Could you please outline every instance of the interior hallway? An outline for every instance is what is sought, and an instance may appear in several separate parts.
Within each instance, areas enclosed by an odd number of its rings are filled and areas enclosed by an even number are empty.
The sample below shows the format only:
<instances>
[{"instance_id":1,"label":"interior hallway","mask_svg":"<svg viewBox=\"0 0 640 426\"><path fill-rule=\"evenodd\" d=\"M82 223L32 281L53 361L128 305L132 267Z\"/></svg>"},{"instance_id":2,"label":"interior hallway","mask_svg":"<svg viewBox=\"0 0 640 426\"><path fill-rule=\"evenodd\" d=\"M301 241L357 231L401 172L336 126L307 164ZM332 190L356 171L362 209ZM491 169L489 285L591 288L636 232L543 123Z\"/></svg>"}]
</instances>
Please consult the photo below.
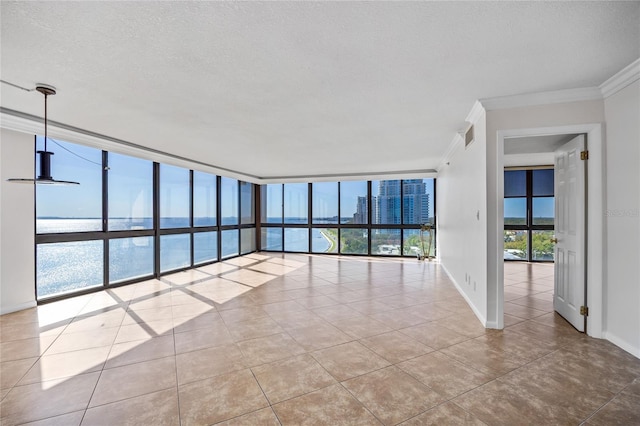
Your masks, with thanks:
<instances>
[{"instance_id":1,"label":"interior hallway","mask_svg":"<svg viewBox=\"0 0 640 426\"><path fill-rule=\"evenodd\" d=\"M256 253L141 283L77 297L0 317L1 423L6 426L25 423L77 425L136 424L162 425L231 424L460 424L640 424L640 360L604 340L595 340L575 331L552 309L553 265L505 264L505 331L484 330L438 263L396 259Z\"/></svg>"}]
</instances>

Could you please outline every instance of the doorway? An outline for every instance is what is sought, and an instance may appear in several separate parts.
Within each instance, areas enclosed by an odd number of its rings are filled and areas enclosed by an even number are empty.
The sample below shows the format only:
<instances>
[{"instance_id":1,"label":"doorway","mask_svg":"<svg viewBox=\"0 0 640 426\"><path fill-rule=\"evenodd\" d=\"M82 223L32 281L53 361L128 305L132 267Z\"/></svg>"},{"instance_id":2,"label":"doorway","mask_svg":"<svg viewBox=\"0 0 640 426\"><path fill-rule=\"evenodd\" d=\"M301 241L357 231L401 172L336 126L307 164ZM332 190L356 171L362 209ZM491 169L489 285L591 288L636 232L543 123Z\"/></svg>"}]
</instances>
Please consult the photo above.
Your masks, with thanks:
<instances>
[{"instance_id":1,"label":"doorway","mask_svg":"<svg viewBox=\"0 0 640 426\"><path fill-rule=\"evenodd\" d=\"M546 128L499 130L497 134L497 162L498 170L503 171L506 166L530 166L543 164L548 165L553 163L552 147L542 148L544 144L559 144L578 134L587 134L590 152L588 172L585 176L590 185L587 206L589 217L585 226L586 233L589 237L584 265L585 274L589 279L589 285L585 299L589 304L587 333L594 337L602 337L602 302L603 246L604 198L602 177L604 176L603 163L603 130L601 124L587 124ZM488 318L495 318L495 323L489 325L498 328L505 328L505 281L504 242L502 237L496 240L497 251L491 254L489 268L495 268L493 273L497 279L489 287L490 298L495 296L495 305L489 300ZM496 179L496 227L500 235L504 235L504 173L498 173ZM517 148L509 141L519 139ZM537 152L530 152L533 146L537 146Z\"/></svg>"}]
</instances>

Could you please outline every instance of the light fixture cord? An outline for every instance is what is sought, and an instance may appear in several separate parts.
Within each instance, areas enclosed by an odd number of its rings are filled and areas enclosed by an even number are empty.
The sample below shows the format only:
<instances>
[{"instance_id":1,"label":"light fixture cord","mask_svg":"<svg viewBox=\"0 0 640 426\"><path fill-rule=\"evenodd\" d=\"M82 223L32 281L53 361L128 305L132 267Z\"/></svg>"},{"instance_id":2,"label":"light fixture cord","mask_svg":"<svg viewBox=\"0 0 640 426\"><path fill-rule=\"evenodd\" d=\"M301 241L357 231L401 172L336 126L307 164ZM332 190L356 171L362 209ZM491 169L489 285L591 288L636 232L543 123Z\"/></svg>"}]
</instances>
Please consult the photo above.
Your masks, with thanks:
<instances>
[{"instance_id":1,"label":"light fixture cord","mask_svg":"<svg viewBox=\"0 0 640 426\"><path fill-rule=\"evenodd\" d=\"M44 150L46 153L47 149L47 102L48 94L46 93L44 93L45 101L45 105L44 124L44 128L45 132L44 137Z\"/></svg>"}]
</instances>

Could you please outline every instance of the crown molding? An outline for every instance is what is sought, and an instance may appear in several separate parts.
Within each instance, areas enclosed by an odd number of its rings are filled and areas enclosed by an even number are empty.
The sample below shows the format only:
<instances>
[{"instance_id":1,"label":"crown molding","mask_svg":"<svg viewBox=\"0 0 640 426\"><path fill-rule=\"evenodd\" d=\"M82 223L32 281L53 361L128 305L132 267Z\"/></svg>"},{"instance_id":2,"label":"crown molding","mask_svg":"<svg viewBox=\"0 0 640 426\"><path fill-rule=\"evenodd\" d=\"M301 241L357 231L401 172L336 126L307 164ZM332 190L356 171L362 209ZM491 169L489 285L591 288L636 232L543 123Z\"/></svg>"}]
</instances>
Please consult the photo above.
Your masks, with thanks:
<instances>
[{"instance_id":1,"label":"crown molding","mask_svg":"<svg viewBox=\"0 0 640 426\"><path fill-rule=\"evenodd\" d=\"M567 89L563 90L533 93L508 96L480 99L479 101L486 111L523 107L541 105L564 103L594 100L602 99L602 93L599 87L587 87L585 88Z\"/></svg>"},{"instance_id":2,"label":"crown molding","mask_svg":"<svg viewBox=\"0 0 640 426\"><path fill-rule=\"evenodd\" d=\"M640 79L640 58L639 58L607 80L599 86L603 97L606 98L614 94Z\"/></svg>"},{"instance_id":3,"label":"crown molding","mask_svg":"<svg viewBox=\"0 0 640 426\"><path fill-rule=\"evenodd\" d=\"M486 108L484 106L480 101L476 100L473 106L467 116L465 120L466 121L470 123L476 123L481 116L482 114L486 112Z\"/></svg>"}]
</instances>

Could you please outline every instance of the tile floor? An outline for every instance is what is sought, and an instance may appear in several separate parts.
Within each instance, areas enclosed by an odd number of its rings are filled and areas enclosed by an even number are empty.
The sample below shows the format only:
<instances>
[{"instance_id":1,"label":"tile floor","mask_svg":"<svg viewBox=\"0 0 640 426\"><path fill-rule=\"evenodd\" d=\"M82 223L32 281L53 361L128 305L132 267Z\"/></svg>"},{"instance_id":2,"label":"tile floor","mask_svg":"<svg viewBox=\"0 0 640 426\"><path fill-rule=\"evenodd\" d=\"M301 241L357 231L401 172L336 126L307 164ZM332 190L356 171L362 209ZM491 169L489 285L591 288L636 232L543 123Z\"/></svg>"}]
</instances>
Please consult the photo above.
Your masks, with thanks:
<instances>
[{"instance_id":1,"label":"tile floor","mask_svg":"<svg viewBox=\"0 0 640 426\"><path fill-rule=\"evenodd\" d=\"M78 297L1 317L0 370L1 425L190 425L411 424L519 425L524 424L640 424L640 360L607 342L585 337L552 312L553 265L505 264L505 331L484 330L438 264L404 260L257 253L142 283Z\"/></svg>"}]
</instances>

